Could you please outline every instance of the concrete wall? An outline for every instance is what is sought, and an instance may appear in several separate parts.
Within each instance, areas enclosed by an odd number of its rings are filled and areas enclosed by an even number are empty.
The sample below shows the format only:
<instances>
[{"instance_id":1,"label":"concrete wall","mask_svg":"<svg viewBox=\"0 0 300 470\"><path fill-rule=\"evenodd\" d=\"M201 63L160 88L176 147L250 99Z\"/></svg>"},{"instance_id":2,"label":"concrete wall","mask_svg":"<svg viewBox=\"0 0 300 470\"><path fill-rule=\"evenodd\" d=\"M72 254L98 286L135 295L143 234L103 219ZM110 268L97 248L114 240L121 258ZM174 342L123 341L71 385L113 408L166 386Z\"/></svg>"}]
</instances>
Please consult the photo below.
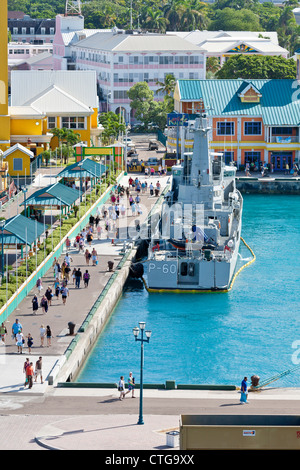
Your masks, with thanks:
<instances>
[{"instance_id":1,"label":"concrete wall","mask_svg":"<svg viewBox=\"0 0 300 470\"><path fill-rule=\"evenodd\" d=\"M242 193L265 194L300 194L300 178L291 179L293 178L286 179L282 178L275 179L273 178L258 179L260 178L236 178L236 186L238 190Z\"/></svg>"},{"instance_id":2,"label":"concrete wall","mask_svg":"<svg viewBox=\"0 0 300 470\"><path fill-rule=\"evenodd\" d=\"M78 333L66 351L64 360L62 357L60 361L51 372L51 381L55 386L59 382L74 381L77 375L98 338L107 321L117 304L123 292L123 288L128 277L129 273L129 269L136 252L136 248L132 248L129 254L127 254L125 262L121 269L115 271L115 277L101 303L99 307L92 317L90 321L83 331Z\"/></svg>"}]
</instances>

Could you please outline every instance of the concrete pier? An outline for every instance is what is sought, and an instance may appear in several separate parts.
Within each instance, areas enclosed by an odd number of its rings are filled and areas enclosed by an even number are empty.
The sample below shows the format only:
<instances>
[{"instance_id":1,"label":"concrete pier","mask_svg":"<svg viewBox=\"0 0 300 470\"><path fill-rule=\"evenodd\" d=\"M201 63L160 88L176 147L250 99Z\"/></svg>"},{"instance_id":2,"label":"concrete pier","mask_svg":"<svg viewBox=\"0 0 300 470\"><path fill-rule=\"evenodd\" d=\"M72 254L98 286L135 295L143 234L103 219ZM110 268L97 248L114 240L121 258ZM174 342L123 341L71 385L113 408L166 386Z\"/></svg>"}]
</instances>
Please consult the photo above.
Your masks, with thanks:
<instances>
[{"instance_id":1,"label":"concrete pier","mask_svg":"<svg viewBox=\"0 0 300 470\"><path fill-rule=\"evenodd\" d=\"M32 392L23 387L24 382L23 365L26 356L35 363L40 354L43 358L44 378L44 384L34 384L34 393L44 393L48 385L54 385L58 382L70 381L74 379L110 316L122 293L124 285L128 277L130 264L135 255L136 249L133 244L129 244L125 252L122 239L118 244L114 238L114 234L106 232L103 219L101 219L102 233L100 240L94 232L94 238L90 247L86 242L84 249L90 251L95 248L98 255L98 264L94 267L91 260L87 265L84 254L73 247L73 241L68 251L71 258L71 271L75 268L80 268L83 274L87 268L90 275L89 286L85 288L82 280L79 289L75 287L70 272L70 280L68 284L69 296L64 306L60 295L58 300L54 295L47 313L43 314L40 307L35 315L32 310L32 299L38 288L33 288L5 322L8 333L6 337L5 344L0 347L0 387L2 379L5 391ZM162 192L167 183L168 176L147 178L148 188L144 194L140 194L141 200L140 205L143 210L142 214L133 214L128 203L125 217L120 217L120 227L128 225L133 228L138 219L141 224L148 217L148 213L158 201L158 197L151 196L149 192L149 184L151 180L154 186L159 178ZM25 342L22 355L17 353L17 348L11 334L11 329L16 317L22 325ZM47 341L46 337L42 348L40 337L40 325L50 326L52 333L51 346L47 347ZM43 289L42 296L49 285L54 293L54 272L51 268L42 279ZM105 295L88 323L86 321L93 307L105 290ZM29 332L32 336L34 341L31 354L28 353L27 338ZM75 325L74 335L70 336L68 325L72 321ZM66 248L58 260L61 266L66 253ZM115 265L110 273L108 268L108 261L112 261ZM128 185L129 175L122 179L121 184ZM134 178L138 176L142 182L145 177L130 174ZM131 188L130 193L135 197L137 193ZM111 203L106 202L107 209Z\"/></svg>"},{"instance_id":2,"label":"concrete pier","mask_svg":"<svg viewBox=\"0 0 300 470\"><path fill-rule=\"evenodd\" d=\"M300 177L293 177L290 175L273 175L266 177L254 177L256 176L247 177L238 175L236 179L236 185L238 190L243 194L269 194L296 195L300 194Z\"/></svg>"}]
</instances>

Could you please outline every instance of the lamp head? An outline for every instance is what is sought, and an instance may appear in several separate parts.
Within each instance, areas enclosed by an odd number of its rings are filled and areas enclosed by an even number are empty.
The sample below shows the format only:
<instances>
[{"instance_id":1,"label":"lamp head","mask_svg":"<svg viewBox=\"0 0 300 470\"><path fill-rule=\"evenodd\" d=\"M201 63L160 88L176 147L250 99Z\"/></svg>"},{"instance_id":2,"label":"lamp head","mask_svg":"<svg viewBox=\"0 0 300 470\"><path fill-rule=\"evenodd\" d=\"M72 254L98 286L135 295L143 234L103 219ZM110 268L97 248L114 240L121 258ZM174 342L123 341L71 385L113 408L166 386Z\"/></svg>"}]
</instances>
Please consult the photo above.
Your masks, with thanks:
<instances>
[{"instance_id":1,"label":"lamp head","mask_svg":"<svg viewBox=\"0 0 300 470\"><path fill-rule=\"evenodd\" d=\"M133 328L133 333L136 338L138 337L139 333L139 329L140 328L137 327Z\"/></svg>"}]
</instances>

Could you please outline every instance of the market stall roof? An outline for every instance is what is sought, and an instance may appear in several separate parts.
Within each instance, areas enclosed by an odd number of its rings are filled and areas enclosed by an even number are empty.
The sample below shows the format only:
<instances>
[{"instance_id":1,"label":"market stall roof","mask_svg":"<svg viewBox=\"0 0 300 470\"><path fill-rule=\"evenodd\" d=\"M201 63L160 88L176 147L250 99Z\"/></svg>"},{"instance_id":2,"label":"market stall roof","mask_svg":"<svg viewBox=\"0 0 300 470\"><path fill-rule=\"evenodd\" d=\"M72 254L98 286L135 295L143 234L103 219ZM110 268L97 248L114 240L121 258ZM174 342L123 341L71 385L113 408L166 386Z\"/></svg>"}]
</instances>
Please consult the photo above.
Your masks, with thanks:
<instances>
[{"instance_id":1,"label":"market stall roof","mask_svg":"<svg viewBox=\"0 0 300 470\"><path fill-rule=\"evenodd\" d=\"M104 174L106 170L106 166L98 162L93 161L89 158L86 158L81 161L68 166L61 171L57 176L59 178L72 178L76 179L79 178L96 177L100 177Z\"/></svg>"},{"instance_id":2,"label":"market stall roof","mask_svg":"<svg viewBox=\"0 0 300 470\"><path fill-rule=\"evenodd\" d=\"M44 225L38 222L26 217L19 213L18 215L6 220L3 230L3 241L4 245L11 245L18 244L31 245L41 236L44 231ZM0 229L0 240L2 245L2 229Z\"/></svg>"},{"instance_id":3,"label":"market stall roof","mask_svg":"<svg viewBox=\"0 0 300 470\"><path fill-rule=\"evenodd\" d=\"M59 182L50 185L35 192L30 196L26 199L26 206L60 206L64 207L73 205L79 197L81 193L79 191L69 187ZM23 201L21 205L25 205Z\"/></svg>"}]
</instances>

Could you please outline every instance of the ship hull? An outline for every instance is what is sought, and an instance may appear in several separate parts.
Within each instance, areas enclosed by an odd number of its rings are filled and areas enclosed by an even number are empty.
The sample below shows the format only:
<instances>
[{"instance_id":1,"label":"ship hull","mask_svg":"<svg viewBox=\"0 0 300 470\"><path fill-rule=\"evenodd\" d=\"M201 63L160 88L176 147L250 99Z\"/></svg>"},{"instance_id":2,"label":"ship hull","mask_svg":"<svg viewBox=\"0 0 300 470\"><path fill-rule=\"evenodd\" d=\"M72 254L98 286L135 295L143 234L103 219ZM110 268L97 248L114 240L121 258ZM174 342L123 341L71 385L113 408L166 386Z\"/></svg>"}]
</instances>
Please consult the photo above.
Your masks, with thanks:
<instances>
[{"instance_id":1,"label":"ship hull","mask_svg":"<svg viewBox=\"0 0 300 470\"><path fill-rule=\"evenodd\" d=\"M147 260L145 267L146 275L145 284L149 292L183 292L196 293L217 291L222 292L228 291L234 276L236 268L240 242L239 238L235 244L235 249L230 254L227 259L220 260L216 257L197 259L190 258L185 256L175 257L170 256L170 252L167 256L158 254L155 258ZM241 224L240 222L238 232L241 233Z\"/></svg>"}]
</instances>

